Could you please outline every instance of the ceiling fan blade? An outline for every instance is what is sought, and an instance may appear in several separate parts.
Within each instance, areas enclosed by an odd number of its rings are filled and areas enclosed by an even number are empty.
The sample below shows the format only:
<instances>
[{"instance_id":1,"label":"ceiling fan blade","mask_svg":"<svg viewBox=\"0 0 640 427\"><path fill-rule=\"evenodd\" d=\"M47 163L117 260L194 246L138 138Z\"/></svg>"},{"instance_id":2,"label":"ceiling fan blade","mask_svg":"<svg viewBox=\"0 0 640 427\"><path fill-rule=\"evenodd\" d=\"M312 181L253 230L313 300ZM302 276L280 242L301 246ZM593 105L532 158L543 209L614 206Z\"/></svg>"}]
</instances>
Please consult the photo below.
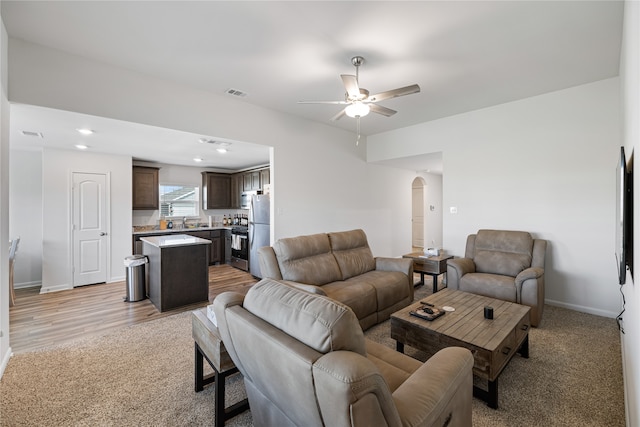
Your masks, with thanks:
<instances>
[{"instance_id":1,"label":"ceiling fan blade","mask_svg":"<svg viewBox=\"0 0 640 427\"><path fill-rule=\"evenodd\" d=\"M298 101L299 104L332 104L345 105L350 103L346 101L345 101Z\"/></svg>"},{"instance_id":2,"label":"ceiling fan blade","mask_svg":"<svg viewBox=\"0 0 640 427\"><path fill-rule=\"evenodd\" d=\"M389 117L397 113L397 111L388 108L377 104L369 104L370 110L373 112Z\"/></svg>"},{"instance_id":3,"label":"ceiling fan blade","mask_svg":"<svg viewBox=\"0 0 640 427\"><path fill-rule=\"evenodd\" d=\"M350 98L357 99L361 98L361 94L356 76L352 75L341 75L341 77L347 93Z\"/></svg>"},{"instance_id":4,"label":"ceiling fan blade","mask_svg":"<svg viewBox=\"0 0 640 427\"><path fill-rule=\"evenodd\" d=\"M346 115L345 110L346 109L343 109L337 114L331 118L331 121L336 121L340 119L341 118Z\"/></svg>"},{"instance_id":5,"label":"ceiling fan blade","mask_svg":"<svg viewBox=\"0 0 640 427\"><path fill-rule=\"evenodd\" d=\"M383 92L373 95L369 96L367 99L368 102L376 102L397 97L408 95L420 92L420 87L416 84Z\"/></svg>"}]
</instances>

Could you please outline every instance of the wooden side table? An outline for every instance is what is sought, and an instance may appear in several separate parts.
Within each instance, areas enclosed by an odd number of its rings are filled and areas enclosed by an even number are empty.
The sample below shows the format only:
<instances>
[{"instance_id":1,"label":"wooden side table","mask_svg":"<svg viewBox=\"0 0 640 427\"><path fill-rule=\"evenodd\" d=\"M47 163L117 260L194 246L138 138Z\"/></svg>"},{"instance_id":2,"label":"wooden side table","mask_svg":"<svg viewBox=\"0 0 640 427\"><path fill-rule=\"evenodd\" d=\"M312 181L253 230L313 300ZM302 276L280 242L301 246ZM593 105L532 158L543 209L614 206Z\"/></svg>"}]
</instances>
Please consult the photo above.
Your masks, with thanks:
<instances>
[{"instance_id":1,"label":"wooden side table","mask_svg":"<svg viewBox=\"0 0 640 427\"><path fill-rule=\"evenodd\" d=\"M195 392L203 391L204 386L213 382L215 383L214 397L215 411L215 426L220 427L224 426L225 421L249 409L248 399L245 399L225 408L225 382L227 377L239 371L231 359L225 348L216 326L208 318L206 314L207 308L192 311L192 333L195 343ZM204 358L214 370L214 374L204 377L203 365Z\"/></svg>"},{"instance_id":2,"label":"wooden side table","mask_svg":"<svg viewBox=\"0 0 640 427\"><path fill-rule=\"evenodd\" d=\"M443 255L426 257L423 252L414 252L409 254L403 255L404 258L409 258L413 259L414 272L419 272L421 276L421 281L418 285L424 285L424 275L426 274L433 277L433 293L438 292L437 283L438 275L445 274L446 278L447 264L447 259L453 259L453 256Z\"/></svg>"}]
</instances>

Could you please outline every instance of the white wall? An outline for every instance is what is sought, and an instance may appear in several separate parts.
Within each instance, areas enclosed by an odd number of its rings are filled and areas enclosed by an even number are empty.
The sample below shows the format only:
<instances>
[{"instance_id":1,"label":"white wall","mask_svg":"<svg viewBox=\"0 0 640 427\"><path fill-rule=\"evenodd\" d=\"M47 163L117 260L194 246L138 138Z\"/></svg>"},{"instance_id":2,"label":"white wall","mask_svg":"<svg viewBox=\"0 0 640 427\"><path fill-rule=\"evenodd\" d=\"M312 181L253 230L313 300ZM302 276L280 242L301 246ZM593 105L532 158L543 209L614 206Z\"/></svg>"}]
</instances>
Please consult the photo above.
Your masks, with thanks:
<instances>
[{"instance_id":1,"label":"white wall","mask_svg":"<svg viewBox=\"0 0 640 427\"><path fill-rule=\"evenodd\" d=\"M635 426L640 425L640 356L640 293L635 284L640 274L640 223L639 219L640 205L640 171L638 155L640 150L640 3L636 1L625 1L625 8L623 40L620 71L623 112L623 140L627 159L633 157L634 167L634 268L635 281L628 271L626 283L622 288L625 295L626 309L622 316L625 333L621 334L622 342L627 420L627 426Z\"/></svg>"},{"instance_id":2,"label":"white wall","mask_svg":"<svg viewBox=\"0 0 640 427\"><path fill-rule=\"evenodd\" d=\"M40 285L42 281L42 225L43 221L42 192L42 151L28 151L11 149L10 154L11 158L10 169L9 204L10 211L9 226L10 238L21 237L14 269L14 284L15 288Z\"/></svg>"},{"instance_id":3,"label":"white wall","mask_svg":"<svg viewBox=\"0 0 640 427\"><path fill-rule=\"evenodd\" d=\"M132 254L131 218L132 200L131 178L132 174L132 162L130 157L122 156L112 156L81 151L43 149L43 175L42 199L43 213L42 284L41 293L73 288L73 280L71 266L72 253L71 242L71 185L73 172L100 173L110 174L110 221L109 228L110 242L109 261L107 269L107 282L124 280L125 276L124 257Z\"/></svg>"},{"instance_id":4,"label":"white wall","mask_svg":"<svg viewBox=\"0 0 640 427\"><path fill-rule=\"evenodd\" d=\"M7 98L8 91L7 70L7 50L8 36L0 15L1 26L0 31L0 257L7 261L9 254L9 175L9 106ZM9 338L9 311L8 296L9 292L8 277L8 263L2 262L0 269L0 376L2 376L11 355L11 350Z\"/></svg>"},{"instance_id":5,"label":"white wall","mask_svg":"<svg viewBox=\"0 0 640 427\"><path fill-rule=\"evenodd\" d=\"M426 188L425 206L424 208L425 224L424 243L425 247L443 248L443 212L442 175L437 175L432 173L420 172L417 175L424 179ZM434 206L434 210L430 211L430 206Z\"/></svg>"},{"instance_id":6,"label":"white wall","mask_svg":"<svg viewBox=\"0 0 640 427\"><path fill-rule=\"evenodd\" d=\"M439 151L443 152L444 249L457 256L464 256L466 236L482 228L513 229L531 231L535 236L549 241L546 262L546 302L613 318L620 311L621 300L617 285L614 257L615 167L621 145L619 79L613 78L594 83L446 118L387 133L368 137L368 160L375 161ZM449 207L457 207L456 215L450 213Z\"/></svg>"}]
</instances>

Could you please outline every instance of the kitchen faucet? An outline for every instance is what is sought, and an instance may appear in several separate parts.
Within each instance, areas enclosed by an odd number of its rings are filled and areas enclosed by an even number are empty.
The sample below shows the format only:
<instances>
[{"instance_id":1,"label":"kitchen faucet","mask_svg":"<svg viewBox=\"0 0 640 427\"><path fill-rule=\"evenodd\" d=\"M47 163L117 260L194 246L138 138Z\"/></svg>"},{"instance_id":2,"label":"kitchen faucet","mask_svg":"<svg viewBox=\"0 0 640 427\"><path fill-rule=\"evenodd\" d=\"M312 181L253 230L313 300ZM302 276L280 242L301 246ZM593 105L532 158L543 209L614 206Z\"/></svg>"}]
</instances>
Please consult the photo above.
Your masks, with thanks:
<instances>
[{"instance_id":1,"label":"kitchen faucet","mask_svg":"<svg viewBox=\"0 0 640 427\"><path fill-rule=\"evenodd\" d=\"M182 222L182 228L185 229L186 227L186 217L187 216L183 217Z\"/></svg>"}]
</instances>

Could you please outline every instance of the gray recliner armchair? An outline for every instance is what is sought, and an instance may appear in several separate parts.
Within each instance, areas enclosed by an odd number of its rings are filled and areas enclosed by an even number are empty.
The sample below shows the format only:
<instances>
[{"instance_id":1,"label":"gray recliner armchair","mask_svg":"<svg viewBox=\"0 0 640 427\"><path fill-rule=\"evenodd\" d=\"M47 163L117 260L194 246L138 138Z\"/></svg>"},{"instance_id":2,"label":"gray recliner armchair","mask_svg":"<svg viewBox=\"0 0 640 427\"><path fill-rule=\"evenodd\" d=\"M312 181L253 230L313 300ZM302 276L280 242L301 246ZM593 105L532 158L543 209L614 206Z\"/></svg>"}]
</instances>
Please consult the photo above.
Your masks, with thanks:
<instances>
[{"instance_id":1,"label":"gray recliner armchair","mask_svg":"<svg viewBox=\"0 0 640 427\"><path fill-rule=\"evenodd\" d=\"M313 294L279 281L264 279L251 288L245 297L239 293L225 292L214 299L214 309L222 339L229 354L243 376L254 424L258 426L368 426L472 426L472 369L474 362L470 350L457 347L443 349L424 363L365 338L357 318L348 306L321 295Z\"/></svg>"},{"instance_id":2,"label":"gray recliner armchair","mask_svg":"<svg viewBox=\"0 0 640 427\"><path fill-rule=\"evenodd\" d=\"M530 318L532 326L538 326L542 317L544 305L544 269L547 240L534 239L530 233L521 231L487 230L479 230L477 234L468 235L466 244L465 257L447 260L447 286L450 288L521 304L531 307Z\"/></svg>"}]
</instances>

